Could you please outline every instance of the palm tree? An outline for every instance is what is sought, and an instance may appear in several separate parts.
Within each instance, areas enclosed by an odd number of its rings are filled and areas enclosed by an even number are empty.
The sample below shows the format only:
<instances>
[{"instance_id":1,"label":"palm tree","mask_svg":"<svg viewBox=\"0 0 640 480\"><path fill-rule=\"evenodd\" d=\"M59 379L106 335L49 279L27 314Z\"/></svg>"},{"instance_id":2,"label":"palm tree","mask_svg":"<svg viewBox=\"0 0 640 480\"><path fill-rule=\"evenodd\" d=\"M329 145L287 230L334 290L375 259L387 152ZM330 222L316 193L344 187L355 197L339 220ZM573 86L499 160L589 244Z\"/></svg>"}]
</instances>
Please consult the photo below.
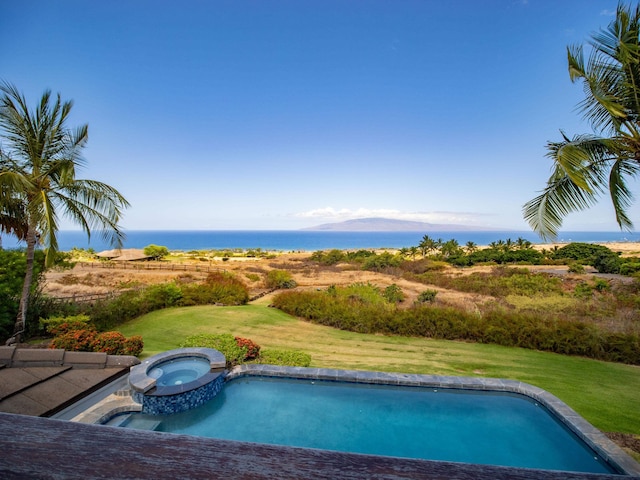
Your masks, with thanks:
<instances>
[{"instance_id":1,"label":"palm tree","mask_svg":"<svg viewBox=\"0 0 640 480\"><path fill-rule=\"evenodd\" d=\"M514 243L512 239L511 238L507 238L507 239L505 242L503 247L505 252L507 252L511 251L514 247Z\"/></svg>"},{"instance_id":2,"label":"palm tree","mask_svg":"<svg viewBox=\"0 0 640 480\"><path fill-rule=\"evenodd\" d=\"M520 250L524 250L529 248L533 245L532 244L529 240L527 240L522 237L518 237L516 241L517 248Z\"/></svg>"},{"instance_id":3,"label":"palm tree","mask_svg":"<svg viewBox=\"0 0 640 480\"><path fill-rule=\"evenodd\" d=\"M59 94L54 101L50 91L45 91L36 109L29 112L25 98L10 83L1 83L0 88L0 135L3 139L0 152L0 211L7 217L2 220L2 229L10 228L26 241L26 273L13 335L6 344L19 342L26 326L26 315L33 275L34 255L36 244L41 241L46 251L46 265L51 266L58 250L57 234L60 215L65 216L81 226L90 238L92 228L100 230L104 239L115 246L121 246L124 236L118 225L123 209L130 205L115 188L94 180L76 179L76 169L85 163L80 154L88 139L88 126L84 125L74 130L67 128L66 123L72 107L72 101L62 103Z\"/></svg>"},{"instance_id":4,"label":"palm tree","mask_svg":"<svg viewBox=\"0 0 640 480\"><path fill-rule=\"evenodd\" d=\"M475 252L476 250L477 252L478 247L476 243L472 241L467 241L465 245L466 252L470 254Z\"/></svg>"},{"instance_id":5,"label":"palm tree","mask_svg":"<svg viewBox=\"0 0 640 480\"><path fill-rule=\"evenodd\" d=\"M589 58L585 61L582 45L568 48L569 76L573 83L581 79L584 85L585 98L579 105L595 133L570 137L561 132L563 139L559 142L549 142L547 156L554 161L552 173L543 192L523 206L523 215L533 229L544 239L555 238L565 216L572 212L583 210L595 204L600 194L608 190L615 211L616 221L622 229L631 229L633 225L626 211L634 199L626 180L635 178L640 171L640 4L634 8L619 3L615 20L606 28L592 36Z\"/></svg>"},{"instance_id":6,"label":"palm tree","mask_svg":"<svg viewBox=\"0 0 640 480\"><path fill-rule=\"evenodd\" d=\"M461 252L460 246L457 240L451 239L442 243L440 248L440 252L443 257L446 258L457 255Z\"/></svg>"},{"instance_id":7,"label":"palm tree","mask_svg":"<svg viewBox=\"0 0 640 480\"><path fill-rule=\"evenodd\" d=\"M437 249L437 242L428 235L424 235L419 245L418 246L420 250L423 257L425 257L432 251Z\"/></svg>"}]
</instances>

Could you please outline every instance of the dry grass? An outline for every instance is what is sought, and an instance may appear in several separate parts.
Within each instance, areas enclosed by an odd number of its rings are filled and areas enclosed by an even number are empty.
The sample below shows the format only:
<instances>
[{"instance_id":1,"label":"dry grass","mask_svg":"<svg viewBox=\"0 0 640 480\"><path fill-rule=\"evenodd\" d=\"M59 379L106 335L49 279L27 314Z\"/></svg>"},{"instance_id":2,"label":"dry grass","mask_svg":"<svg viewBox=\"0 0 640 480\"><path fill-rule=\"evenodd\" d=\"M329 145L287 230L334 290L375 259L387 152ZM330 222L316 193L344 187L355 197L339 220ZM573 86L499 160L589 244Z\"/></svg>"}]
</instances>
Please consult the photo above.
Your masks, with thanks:
<instances>
[{"instance_id":1,"label":"dry grass","mask_svg":"<svg viewBox=\"0 0 640 480\"><path fill-rule=\"evenodd\" d=\"M506 308L519 308L529 310L543 309L562 311L576 306L576 300L570 295L545 298L514 297L499 299L486 295L464 292L409 280L396 275L360 270L349 264L324 266L310 260L310 253L283 253L267 258L230 257L227 262L219 258L211 257L205 262L193 257L182 255L162 263L166 265L177 264L222 269L234 274L247 285L251 297L256 297L266 290L263 281L268 271L276 269L289 271L300 289L324 289L332 285L347 285L359 282L373 284L383 289L392 284L399 285L405 296L404 306L412 305L420 293L428 289L437 291L437 303L458 308L468 312L480 312L496 302ZM129 288L170 281L182 283L200 281L206 277L207 272L133 269L130 262L126 268L105 268L99 263L90 264L82 263L68 271L59 272L51 271L46 274L45 291L51 295L62 297L112 292ZM590 279L591 273L579 275L567 273L567 266L526 266L529 270L561 276L564 290L570 294L577 283ZM493 271L494 266L475 266L468 268L446 267L441 274L454 276ZM627 319L616 319L616 331L624 325L637 326L637 317L632 311ZM632 252L640 249L639 244L614 244L619 248ZM604 319L594 318L595 323Z\"/></svg>"},{"instance_id":2,"label":"dry grass","mask_svg":"<svg viewBox=\"0 0 640 480\"><path fill-rule=\"evenodd\" d=\"M278 255L277 259L255 258L232 258L228 261L214 260L206 263L210 267L223 269L234 274L246 284L252 297L265 290L263 281L252 281L247 275L257 275L262 279L268 271L276 269L289 271L301 289L323 289L333 285L347 285L358 282L371 283L383 289L395 283L402 289L406 297L404 305L411 305L423 290L430 289L438 291L438 301L444 304L452 305L470 311L475 311L481 305L493 299L489 297L471 293L458 292L407 280L393 275L354 269L352 265L324 266L308 260L310 253L292 253ZM200 280L205 277L207 273L164 270L147 270L127 268L103 268L98 262L90 266L79 264L70 270L61 272L52 271L46 272L45 292L53 296L63 296L113 292L121 289L170 281ZM202 267L203 262L181 258L179 264L191 263Z\"/></svg>"}]
</instances>

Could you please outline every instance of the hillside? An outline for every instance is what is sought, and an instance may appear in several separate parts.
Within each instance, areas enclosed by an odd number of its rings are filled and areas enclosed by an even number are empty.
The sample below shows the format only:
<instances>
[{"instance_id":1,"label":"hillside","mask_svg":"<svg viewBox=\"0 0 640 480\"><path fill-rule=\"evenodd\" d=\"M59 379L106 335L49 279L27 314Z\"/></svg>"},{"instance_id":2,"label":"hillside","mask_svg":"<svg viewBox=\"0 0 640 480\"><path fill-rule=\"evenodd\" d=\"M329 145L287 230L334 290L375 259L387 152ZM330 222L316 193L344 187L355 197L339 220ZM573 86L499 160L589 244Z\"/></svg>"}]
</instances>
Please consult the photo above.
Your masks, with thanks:
<instances>
[{"instance_id":1,"label":"hillside","mask_svg":"<svg viewBox=\"0 0 640 480\"><path fill-rule=\"evenodd\" d=\"M454 224L436 224L421 222L400 220L383 218L363 218L334 223L328 223L302 229L308 231L337 231L370 232L387 231L391 232L396 231L400 232L404 231L409 232L433 232L478 231L488 231L493 230L474 226L470 226Z\"/></svg>"}]
</instances>

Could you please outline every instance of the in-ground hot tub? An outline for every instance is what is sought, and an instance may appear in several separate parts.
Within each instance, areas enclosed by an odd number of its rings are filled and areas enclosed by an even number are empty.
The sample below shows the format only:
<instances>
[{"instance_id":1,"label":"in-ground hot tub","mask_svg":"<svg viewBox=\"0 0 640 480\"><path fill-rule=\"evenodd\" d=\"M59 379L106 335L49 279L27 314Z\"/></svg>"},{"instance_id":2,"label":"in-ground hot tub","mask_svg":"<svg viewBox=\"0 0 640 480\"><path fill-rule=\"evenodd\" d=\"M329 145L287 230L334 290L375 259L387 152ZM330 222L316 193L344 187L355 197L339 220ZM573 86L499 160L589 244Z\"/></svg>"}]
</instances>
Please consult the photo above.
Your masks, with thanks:
<instances>
[{"instance_id":1,"label":"in-ground hot tub","mask_svg":"<svg viewBox=\"0 0 640 480\"><path fill-rule=\"evenodd\" d=\"M165 387L181 385L194 381L210 372L211 368L208 358L196 356L188 356L186 357L180 357L164 361L150 369L147 373L149 377L156 379L156 387Z\"/></svg>"},{"instance_id":2,"label":"in-ground hot tub","mask_svg":"<svg viewBox=\"0 0 640 480\"><path fill-rule=\"evenodd\" d=\"M133 394L133 399L142 405L142 412L157 415L173 414L198 407L214 397L222 388L226 363L225 356L216 350L207 348L183 348L162 353L152 357L133 367L130 372L129 381Z\"/></svg>"}]
</instances>

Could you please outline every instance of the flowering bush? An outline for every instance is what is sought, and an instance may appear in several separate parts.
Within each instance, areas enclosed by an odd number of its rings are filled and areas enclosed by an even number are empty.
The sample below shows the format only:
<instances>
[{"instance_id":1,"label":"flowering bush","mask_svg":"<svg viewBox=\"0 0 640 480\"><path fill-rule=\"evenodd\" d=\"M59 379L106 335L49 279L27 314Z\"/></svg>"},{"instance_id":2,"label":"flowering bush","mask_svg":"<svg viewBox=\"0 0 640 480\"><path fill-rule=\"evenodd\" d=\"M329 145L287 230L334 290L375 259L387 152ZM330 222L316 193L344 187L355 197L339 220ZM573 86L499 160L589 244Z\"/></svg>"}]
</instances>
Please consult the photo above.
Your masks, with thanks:
<instances>
[{"instance_id":1,"label":"flowering bush","mask_svg":"<svg viewBox=\"0 0 640 480\"><path fill-rule=\"evenodd\" d=\"M94 352L103 352L112 355L119 355L124 353L124 347L126 339L125 336L118 332L114 331L104 332L97 335L92 345Z\"/></svg>"},{"instance_id":2,"label":"flowering bush","mask_svg":"<svg viewBox=\"0 0 640 480\"><path fill-rule=\"evenodd\" d=\"M82 330L73 330L54 337L50 344L50 348L55 349L63 349L69 351L78 351L93 352L93 344L97 335L97 331L94 329L84 329Z\"/></svg>"},{"instance_id":3,"label":"flowering bush","mask_svg":"<svg viewBox=\"0 0 640 480\"><path fill-rule=\"evenodd\" d=\"M124 345L124 354L127 355L139 356L142 352L143 348L143 339L141 335L136 335L126 339Z\"/></svg>"},{"instance_id":4,"label":"flowering bush","mask_svg":"<svg viewBox=\"0 0 640 480\"><path fill-rule=\"evenodd\" d=\"M245 351L244 360L252 360L258 357L260 353L260 349L261 347L251 340L246 338L239 337L235 337L235 342L236 340L237 345Z\"/></svg>"},{"instance_id":5,"label":"flowering bush","mask_svg":"<svg viewBox=\"0 0 640 480\"><path fill-rule=\"evenodd\" d=\"M142 352L143 346L142 337L138 336L127 338L119 332L111 331L99 333L94 326L88 324L89 317L82 315L72 317L58 317L40 321L54 337L50 344L50 348L59 349L70 351L102 352L112 355L133 355L137 356Z\"/></svg>"}]
</instances>

